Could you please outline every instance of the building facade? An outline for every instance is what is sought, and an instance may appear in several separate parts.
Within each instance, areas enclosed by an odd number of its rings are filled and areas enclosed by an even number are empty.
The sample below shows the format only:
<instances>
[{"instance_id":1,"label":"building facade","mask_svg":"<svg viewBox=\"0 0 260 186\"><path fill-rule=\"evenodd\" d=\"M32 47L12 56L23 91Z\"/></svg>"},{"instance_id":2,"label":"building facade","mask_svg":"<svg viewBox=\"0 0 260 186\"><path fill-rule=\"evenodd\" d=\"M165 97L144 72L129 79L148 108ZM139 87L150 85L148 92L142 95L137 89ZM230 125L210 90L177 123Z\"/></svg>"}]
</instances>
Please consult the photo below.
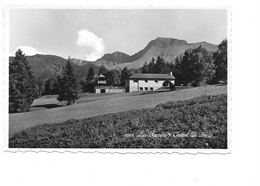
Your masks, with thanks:
<instances>
[{"instance_id":1,"label":"building facade","mask_svg":"<svg viewBox=\"0 0 260 186\"><path fill-rule=\"evenodd\" d=\"M133 74L133 75L129 77L127 84L129 92L138 91L152 91L160 89L158 88L169 86L170 83L175 84L175 77L171 74L149 74L144 73L140 74Z\"/></svg>"},{"instance_id":2,"label":"building facade","mask_svg":"<svg viewBox=\"0 0 260 186\"><path fill-rule=\"evenodd\" d=\"M95 93L123 93L125 92L125 88L121 87L113 86L96 86L95 89Z\"/></svg>"}]
</instances>

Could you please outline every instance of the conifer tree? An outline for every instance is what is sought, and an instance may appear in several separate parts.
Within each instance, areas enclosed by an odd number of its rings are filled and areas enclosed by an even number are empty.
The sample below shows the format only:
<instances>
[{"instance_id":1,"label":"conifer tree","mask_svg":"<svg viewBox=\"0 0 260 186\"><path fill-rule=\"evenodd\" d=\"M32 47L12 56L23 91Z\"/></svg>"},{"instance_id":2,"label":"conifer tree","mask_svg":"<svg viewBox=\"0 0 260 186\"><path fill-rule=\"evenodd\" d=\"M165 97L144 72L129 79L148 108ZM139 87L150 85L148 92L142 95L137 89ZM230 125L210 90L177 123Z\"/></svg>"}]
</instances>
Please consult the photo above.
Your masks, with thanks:
<instances>
[{"instance_id":1,"label":"conifer tree","mask_svg":"<svg viewBox=\"0 0 260 186\"><path fill-rule=\"evenodd\" d=\"M86 80L90 82L93 81L95 74L94 68L92 67L90 67L90 68L87 75Z\"/></svg>"},{"instance_id":2,"label":"conifer tree","mask_svg":"<svg viewBox=\"0 0 260 186\"><path fill-rule=\"evenodd\" d=\"M74 71L72 65L71 67L70 59L68 59L67 62L65 69L64 69L62 77L61 77L58 79L60 87L59 88L57 100L60 101L67 101L67 105L70 105L75 103L75 100L79 98L79 93L80 89L79 84L74 74Z\"/></svg>"},{"instance_id":3,"label":"conifer tree","mask_svg":"<svg viewBox=\"0 0 260 186\"><path fill-rule=\"evenodd\" d=\"M183 78L181 68L181 64L182 60L181 57L177 57L175 60L175 63L170 63L169 69L171 73L172 72L176 79L175 82L176 85L179 85L183 83Z\"/></svg>"},{"instance_id":4,"label":"conifer tree","mask_svg":"<svg viewBox=\"0 0 260 186\"><path fill-rule=\"evenodd\" d=\"M220 81L226 81L227 79L227 39L225 39L218 45L218 49L213 55L214 63L216 67L216 71L215 75L214 80L216 83Z\"/></svg>"},{"instance_id":5,"label":"conifer tree","mask_svg":"<svg viewBox=\"0 0 260 186\"><path fill-rule=\"evenodd\" d=\"M152 58L148 66L149 70L149 73L156 73L156 67L155 60L156 59Z\"/></svg>"},{"instance_id":6,"label":"conifer tree","mask_svg":"<svg viewBox=\"0 0 260 186\"><path fill-rule=\"evenodd\" d=\"M90 67L87 74L86 79L85 88L87 92L94 92L95 90L95 85L96 81L95 80L95 72L93 67Z\"/></svg>"},{"instance_id":7,"label":"conifer tree","mask_svg":"<svg viewBox=\"0 0 260 186\"><path fill-rule=\"evenodd\" d=\"M37 96L37 87L35 78L31 70L31 66L28 63L25 56L20 49L16 52L14 60L10 62L9 67L9 111L10 113L21 112L26 112L30 110L30 107L33 102L33 101Z\"/></svg>"},{"instance_id":8,"label":"conifer tree","mask_svg":"<svg viewBox=\"0 0 260 186\"><path fill-rule=\"evenodd\" d=\"M149 73L149 67L146 61L145 62L142 68L142 73Z\"/></svg>"},{"instance_id":9,"label":"conifer tree","mask_svg":"<svg viewBox=\"0 0 260 186\"><path fill-rule=\"evenodd\" d=\"M166 63L162 57L158 56L156 62L155 66L156 68L155 74L156 73L161 74L165 74L169 73L169 70Z\"/></svg>"}]
</instances>

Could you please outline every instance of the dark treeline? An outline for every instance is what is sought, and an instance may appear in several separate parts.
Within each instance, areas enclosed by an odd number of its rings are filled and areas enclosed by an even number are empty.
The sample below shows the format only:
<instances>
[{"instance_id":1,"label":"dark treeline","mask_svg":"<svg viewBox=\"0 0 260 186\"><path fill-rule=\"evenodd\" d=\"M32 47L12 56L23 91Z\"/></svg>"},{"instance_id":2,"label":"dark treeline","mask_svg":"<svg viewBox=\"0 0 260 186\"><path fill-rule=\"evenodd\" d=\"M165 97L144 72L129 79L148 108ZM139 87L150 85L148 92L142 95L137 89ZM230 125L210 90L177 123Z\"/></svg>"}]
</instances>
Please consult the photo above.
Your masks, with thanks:
<instances>
[{"instance_id":1,"label":"dark treeline","mask_svg":"<svg viewBox=\"0 0 260 186\"><path fill-rule=\"evenodd\" d=\"M161 74L165 74L169 73L170 69L170 63L166 62L165 61L162 57L158 56L156 60L153 57L151 60L149 64L148 65L146 61L142 68L142 73L152 73Z\"/></svg>"},{"instance_id":2,"label":"dark treeline","mask_svg":"<svg viewBox=\"0 0 260 186\"><path fill-rule=\"evenodd\" d=\"M192 50L188 50L184 52L184 55L175 59L174 63L165 62L163 58L157 57L156 61L153 57L149 64L146 61L142 68L142 73L158 73L162 74L172 72L176 79L176 85L201 86L201 85L218 83L222 81L227 81L227 40L225 39L218 45L218 49L216 52L212 53L201 47L201 46Z\"/></svg>"},{"instance_id":3,"label":"dark treeline","mask_svg":"<svg viewBox=\"0 0 260 186\"><path fill-rule=\"evenodd\" d=\"M140 72L140 70L128 69L126 67L121 70L122 69L115 69L109 70L107 69L103 66L102 65L99 69L99 70L96 75L91 67L86 75L86 78L80 80L80 83L82 87L82 91L85 92L94 92L94 89L97 84L98 78L101 74L105 76L106 80L106 85L109 86L125 86L125 82L132 74Z\"/></svg>"},{"instance_id":4,"label":"dark treeline","mask_svg":"<svg viewBox=\"0 0 260 186\"><path fill-rule=\"evenodd\" d=\"M95 71L93 67L90 67L84 77L77 77L76 75L77 80L79 83L80 87L80 91L84 93L86 92L90 92L90 93L94 92L95 88L97 84L98 78L101 74L105 76L106 80L108 86L125 86L125 82L132 74L141 72L140 69L136 69L138 70L123 68L122 70L120 69L115 69L109 70L107 69L103 66L102 66L97 70L99 71ZM38 81L37 82L41 88L41 92L39 92L39 95L57 95L59 92L59 80L60 76L55 76L57 77L52 77L48 79L45 81L40 80Z\"/></svg>"}]
</instances>

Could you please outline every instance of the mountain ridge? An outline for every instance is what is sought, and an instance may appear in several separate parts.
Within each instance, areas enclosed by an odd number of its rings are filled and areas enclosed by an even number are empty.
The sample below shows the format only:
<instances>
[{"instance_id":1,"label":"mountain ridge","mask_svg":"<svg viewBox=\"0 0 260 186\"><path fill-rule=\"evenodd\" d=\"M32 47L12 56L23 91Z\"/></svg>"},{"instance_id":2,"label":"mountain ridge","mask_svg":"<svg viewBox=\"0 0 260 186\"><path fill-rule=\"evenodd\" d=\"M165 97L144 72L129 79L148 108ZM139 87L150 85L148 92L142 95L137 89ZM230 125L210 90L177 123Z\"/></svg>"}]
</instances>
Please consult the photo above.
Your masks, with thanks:
<instances>
[{"instance_id":1,"label":"mountain ridge","mask_svg":"<svg viewBox=\"0 0 260 186\"><path fill-rule=\"evenodd\" d=\"M190 43L186 42L188 41L171 38L165 38L159 37L149 42L145 48L137 53L132 56L134 56L138 54L142 54L139 58L134 61L130 61L129 63L119 64L113 67L116 68L122 68L126 67L130 69L134 69L141 68L145 62L150 62L152 58L157 58L155 57L159 56L163 57L165 61L170 62L175 62L175 59L180 56L183 55L186 50L193 49L198 47L201 46L211 52L215 52L217 49L217 45L211 44L205 41L196 43Z\"/></svg>"},{"instance_id":2,"label":"mountain ridge","mask_svg":"<svg viewBox=\"0 0 260 186\"><path fill-rule=\"evenodd\" d=\"M129 69L138 69L142 67L145 62L149 63L152 58L163 57L165 61L170 62L175 62L176 58L183 55L185 51L196 48L201 46L211 52L217 51L218 45L211 44L205 41L194 43L188 43L187 41L173 38L156 37L158 38L152 40L142 49L135 53L136 54L131 55L118 51L111 53L104 54L102 57L93 62L80 59L72 58L70 59L76 72L77 76L82 77L86 76L90 67L93 67L96 72L100 66L104 66L109 70L117 68L123 69L125 66ZM60 75L66 63L66 59L59 56L53 55L37 54L33 56L26 56L31 66L37 77L45 79L53 76ZM9 57L10 61L15 57Z\"/></svg>"},{"instance_id":3,"label":"mountain ridge","mask_svg":"<svg viewBox=\"0 0 260 186\"><path fill-rule=\"evenodd\" d=\"M62 74L63 70L64 69L67 62L67 60L59 56L55 55L35 54L37 55L31 56L25 56L29 64L32 68L32 72L33 71L36 78L37 79L47 80L48 79ZM92 63L80 66L76 64L72 63L72 65L74 69L75 75L80 78L84 78L88 72L89 68L93 67L95 72L97 72L99 67ZM11 56L9 58L9 62L11 62L14 58L15 57Z\"/></svg>"},{"instance_id":4,"label":"mountain ridge","mask_svg":"<svg viewBox=\"0 0 260 186\"><path fill-rule=\"evenodd\" d=\"M179 56L185 52L185 50L192 49L193 49L201 45L203 47L210 51L216 51L218 46L204 41L196 43L189 43L185 40L178 39L174 38L158 37L157 38L152 40L141 50L132 55L129 55L125 53L121 52L115 52L110 54L106 54L102 57L94 62L97 66L101 66L102 65L109 69L116 68L122 68L126 67L131 68L140 68L146 62L144 61L148 62L153 58L157 58L155 57L159 56L163 57L166 61L170 62L174 62L175 58ZM120 59L116 57L112 58L111 56L115 56L116 53L119 53L125 57Z\"/></svg>"}]
</instances>

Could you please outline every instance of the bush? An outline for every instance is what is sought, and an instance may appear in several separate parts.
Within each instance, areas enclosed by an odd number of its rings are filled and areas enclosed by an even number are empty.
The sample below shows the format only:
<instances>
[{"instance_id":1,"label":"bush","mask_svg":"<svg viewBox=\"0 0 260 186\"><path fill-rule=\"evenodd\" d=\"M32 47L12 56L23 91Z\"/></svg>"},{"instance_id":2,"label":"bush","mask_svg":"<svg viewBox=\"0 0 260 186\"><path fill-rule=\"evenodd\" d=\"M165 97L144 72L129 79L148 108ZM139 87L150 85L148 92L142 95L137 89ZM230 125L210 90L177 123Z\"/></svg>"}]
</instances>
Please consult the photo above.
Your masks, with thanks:
<instances>
[{"instance_id":1,"label":"bush","mask_svg":"<svg viewBox=\"0 0 260 186\"><path fill-rule=\"evenodd\" d=\"M39 125L15 134L9 141L9 148L215 148L219 148L223 149L227 148L227 96L223 94L222 95L204 96L192 99L186 101L168 102L164 104L160 104L154 108L135 110L112 114L108 114L79 120L71 120L58 124L49 124Z\"/></svg>"}]
</instances>

